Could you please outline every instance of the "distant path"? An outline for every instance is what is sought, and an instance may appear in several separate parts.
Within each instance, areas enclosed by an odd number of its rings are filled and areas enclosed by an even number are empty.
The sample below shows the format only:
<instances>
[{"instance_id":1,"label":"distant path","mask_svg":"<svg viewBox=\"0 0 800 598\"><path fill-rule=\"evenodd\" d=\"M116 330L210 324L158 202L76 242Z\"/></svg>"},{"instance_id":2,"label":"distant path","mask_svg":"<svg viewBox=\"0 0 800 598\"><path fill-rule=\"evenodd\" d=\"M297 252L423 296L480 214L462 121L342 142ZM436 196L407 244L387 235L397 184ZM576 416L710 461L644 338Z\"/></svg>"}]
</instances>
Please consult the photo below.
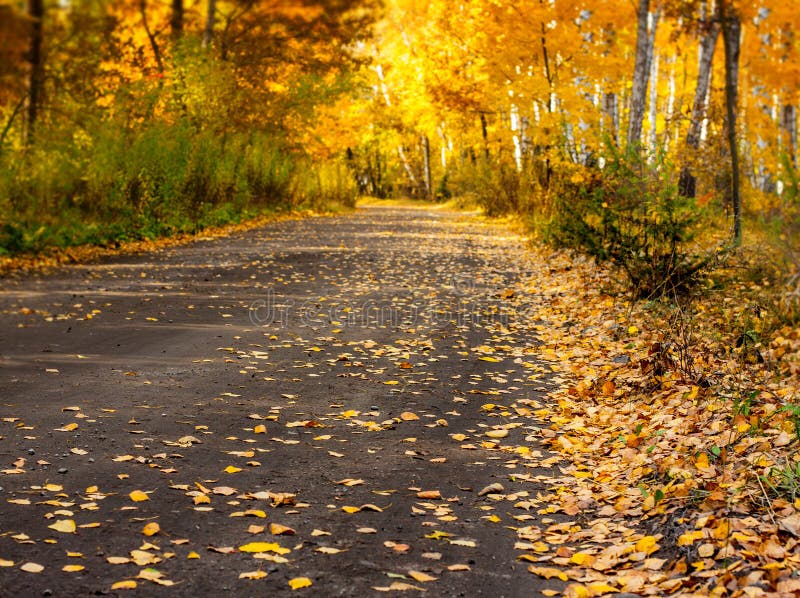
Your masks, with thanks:
<instances>
[{"instance_id":1,"label":"distant path","mask_svg":"<svg viewBox=\"0 0 800 598\"><path fill-rule=\"evenodd\" d=\"M522 237L458 213L423 209L370 207L345 216L279 222L257 230L161 251L61 269L51 275L0 279L0 565L3 596L76 596L110 592L113 583L134 578L150 566L164 576L156 581L140 578L134 594L176 596L262 596L291 593L288 580L307 576L314 586L293 593L323 596L366 596L397 583L424 588L433 596L528 596L545 586L517 558L515 528L537 523L537 513L512 506L542 488L526 479L543 472L525 464L540 452L534 411L548 385L536 358L536 341L520 280L530 268ZM294 528L295 536L270 534L270 523ZM497 482L506 500L478 493ZM259 559L237 548L261 541ZM28 561L45 566L39 574L19 570ZM161 529L149 538L141 530L152 521ZM262 579L240 579L240 573L268 572ZM110 564L107 557L126 557L138 562ZM133 501L133 490L146 492L150 500ZM83 571L63 572L63 565L83 565Z\"/></svg>"}]
</instances>

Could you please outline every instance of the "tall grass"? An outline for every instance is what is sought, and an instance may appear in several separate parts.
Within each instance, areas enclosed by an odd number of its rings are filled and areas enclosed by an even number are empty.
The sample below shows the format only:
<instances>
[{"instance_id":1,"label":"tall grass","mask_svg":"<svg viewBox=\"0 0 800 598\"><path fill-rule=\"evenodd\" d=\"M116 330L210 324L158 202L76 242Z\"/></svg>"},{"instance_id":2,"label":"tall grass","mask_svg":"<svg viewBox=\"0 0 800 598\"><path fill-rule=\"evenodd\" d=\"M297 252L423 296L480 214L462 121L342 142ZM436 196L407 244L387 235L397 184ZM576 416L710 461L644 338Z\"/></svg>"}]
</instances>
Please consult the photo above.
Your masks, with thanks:
<instances>
[{"instance_id":1,"label":"tall grass","mask_svg":"<svg viewBox=\"0 0 800 598\"><path fill-rule=\"evenodd\" d=\"M199 129L182 120L169 124L159 122L135 130L110 126L65 134L50 131L46 139L26 150L9 151L0 156L0 254L38 251L50 245L107 244L121 241L152 238L182 232L195 232L207 226L233 222L261 213L308 206L320 209L334 202L353 205L355 189L343 167L331 163L313 166L267 133L221 133Z\"/></svg>"}]
</instances>

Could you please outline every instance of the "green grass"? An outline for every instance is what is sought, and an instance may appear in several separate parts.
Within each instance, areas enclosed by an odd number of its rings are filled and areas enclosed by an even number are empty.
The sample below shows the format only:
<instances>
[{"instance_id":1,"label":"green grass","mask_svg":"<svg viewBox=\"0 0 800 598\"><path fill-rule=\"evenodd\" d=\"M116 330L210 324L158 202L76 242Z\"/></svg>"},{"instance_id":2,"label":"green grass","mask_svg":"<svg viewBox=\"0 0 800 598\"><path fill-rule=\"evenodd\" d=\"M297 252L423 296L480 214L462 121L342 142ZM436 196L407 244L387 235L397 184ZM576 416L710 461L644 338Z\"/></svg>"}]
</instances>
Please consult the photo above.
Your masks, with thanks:
<instances>
[{"instance_id":1,"label":"green grass","mask_svg":"<svg viewBox=\"0 0 800 598\"><path fill-rule=\"evenodd\" d=\"M355 184L345 167L336 163L313 164L266 134L249 133L227 134L199 130L182 121L172 124L155 124L137 131L108 127L84 136L51 134L46 143L0 156L0 256L39 252L49 248L90 244L101 245L197 232L207 227L233 223L267 213L303 208L323 210L335 204L352 207L355 201Z\"/></svg>"}]
</instances>

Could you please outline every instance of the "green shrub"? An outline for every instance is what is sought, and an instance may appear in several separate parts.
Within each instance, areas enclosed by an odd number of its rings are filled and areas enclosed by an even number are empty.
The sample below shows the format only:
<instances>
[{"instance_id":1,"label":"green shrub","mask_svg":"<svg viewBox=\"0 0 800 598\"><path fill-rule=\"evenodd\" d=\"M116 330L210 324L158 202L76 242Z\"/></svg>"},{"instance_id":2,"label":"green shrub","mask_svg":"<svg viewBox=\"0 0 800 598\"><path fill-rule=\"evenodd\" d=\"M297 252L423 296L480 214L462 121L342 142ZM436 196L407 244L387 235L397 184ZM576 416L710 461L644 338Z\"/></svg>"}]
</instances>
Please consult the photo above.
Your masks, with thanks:
<instances>
[{"instance_id":1,"label":"green shrub","mask_svg":"<svg viewBox=\"0 0 800 598\"><path fill-rule=\"evenodd\" d=\"M52 245L102 244L163 236L179 232L195 232L207 226L223 224L265 212L306 205L321 209L332 203L354 206L356 194L355 183L345 167L336 161L312 165L267 133L223 133L198 127L183 119L172 123L154 122L134 128L112 122L96 123L92 129L76 131L41 130L42 142L29 150L8 151L0 156L0 254L35 252Z\"/></svg>"},{"instance_id":2,"label":"green shrub","mask_svg":"<svg viewBox=\"0 0 800 598\"><path fill-rule=\"evenodd\" d=\"M632 291L639 297L652 297L684 292L690 289L715 257L714 251L699 252L691 243L703 220L703 213L695 200L680 196L677 189L677 171L659 154L651 165L645 157L634 152L625 154L610 145L607 161L602 171L589 169L575 174L556 201L556 211L550 227L551 238L561 245L585 252L598 260L611 262L624 272Z\"/></svg>"}]
</instances>

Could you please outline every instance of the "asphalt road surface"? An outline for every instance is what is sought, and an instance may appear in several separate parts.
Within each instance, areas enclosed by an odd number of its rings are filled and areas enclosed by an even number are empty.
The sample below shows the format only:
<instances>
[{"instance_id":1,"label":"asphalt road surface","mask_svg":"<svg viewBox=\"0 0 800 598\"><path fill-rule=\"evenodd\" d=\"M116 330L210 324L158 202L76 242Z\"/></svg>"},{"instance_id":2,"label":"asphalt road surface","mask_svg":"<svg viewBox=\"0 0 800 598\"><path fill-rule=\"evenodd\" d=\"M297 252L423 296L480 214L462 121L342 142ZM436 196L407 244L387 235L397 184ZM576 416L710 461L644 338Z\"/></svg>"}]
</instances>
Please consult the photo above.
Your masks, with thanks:
<instances>
[{"instance_id":1,"label":"asphalt road surface","mask_svg":"<svg viewBox=\"0 0 800 598\"><path fill-rule=\"evenodd\" d=\"M371 207L342 216L283 221L226 238L206 239L152 253L114 257L45 274L12 276L0 280L0 596L162 595L167 596L375 595L534 596L543 588L560 588L558 580L542 582L518 558L521 527L542 525L542 515L524 505L554 462L538 443L539 423L533 414L554 382L537 360L537 342L529 310L538 297L522 287L532 267L521 236L467 215L431 209Z\"/></svg>"}]
</instances>

